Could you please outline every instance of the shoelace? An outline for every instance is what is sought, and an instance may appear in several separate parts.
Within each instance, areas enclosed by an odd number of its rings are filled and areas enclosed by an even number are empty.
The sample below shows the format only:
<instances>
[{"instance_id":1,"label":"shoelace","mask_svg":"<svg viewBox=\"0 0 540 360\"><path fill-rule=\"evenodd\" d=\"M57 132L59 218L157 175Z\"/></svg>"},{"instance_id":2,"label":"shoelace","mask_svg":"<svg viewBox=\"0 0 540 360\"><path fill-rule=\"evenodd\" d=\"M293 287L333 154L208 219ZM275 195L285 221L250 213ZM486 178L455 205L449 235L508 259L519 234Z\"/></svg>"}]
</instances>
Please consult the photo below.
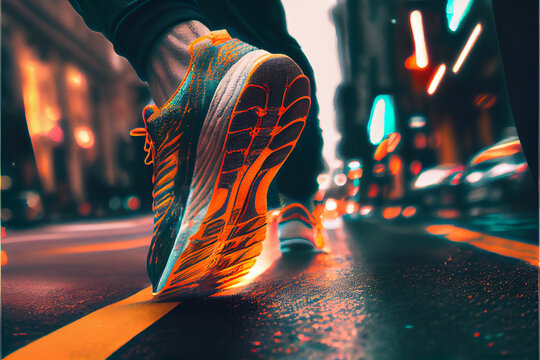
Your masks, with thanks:
<instances>
[{"instance_id":1,"label":"shoelace","mask_svg":"<svg viewBox=\"0 0 540 360\"><path fill-rule=\"evenodd\" d=\"M148 131L142 127L131 129L130 134L132 137L145 136L145 144L143 149L145 150L147 154L144 160L145 165L150 165L154 163L153 154L153 143L149 136ZM213 45L219 45L232 39L226 30L219 30L212 32L208 35L197 40L201 41L207 38L211 40ZM153 112L159 109L154 105L149 105L144 108L143 113L143 118L148 118L145 115L147 110L151 110Z\"/></svg>"},{"instance_id":2,"label":"shoelace","mask_svg":"<svg viewBox=\"0 0 540 360\"><path fill-rule=\"evenodd\" d=\"M154 160L153 152L154 146L153 142L150 137L146 127L137 127L130 131L130 136L137 137L141 136L145 136L145 143L143 149L147 154L143 162L147 165L153 164ZM154 112L158 110L157 106L152 104L153 105L148 105L143 109L142 114L143 119L146 126L147 121Z\"/></svg>"},{"instance_id":3,"label":"shoelace","mask_svg":"<svg viewBox=\"0 0 540 360\"><path fill-rule=\"evenodd\" d=\"M153 143L149 136L148 132L145 128L141 127L137 127L139 128L135 128L130 131L130 136L137 137L141 136L145 136L145 143L143 148L144 150L147 154L144 160L145 165L149 165L153 164Z\"/></svg>"}]
</instances>

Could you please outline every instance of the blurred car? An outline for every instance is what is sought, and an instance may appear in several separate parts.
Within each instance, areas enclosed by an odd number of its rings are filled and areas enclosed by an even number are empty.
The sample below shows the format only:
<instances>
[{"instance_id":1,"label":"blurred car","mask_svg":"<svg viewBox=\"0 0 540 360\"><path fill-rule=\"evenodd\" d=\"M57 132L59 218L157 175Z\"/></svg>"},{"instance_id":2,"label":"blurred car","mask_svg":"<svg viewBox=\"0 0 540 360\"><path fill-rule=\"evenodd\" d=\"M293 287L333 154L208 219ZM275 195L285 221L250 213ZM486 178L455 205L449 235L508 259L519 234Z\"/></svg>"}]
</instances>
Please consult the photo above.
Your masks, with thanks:
<instances>
[{"instance_id":1,"label":"blurred car","mask_svg":"<svg viewBox=\"0 0 540 360\"><path fill-rule=\"evenodd\" d=\"M530 195L535 194L534 184L519 141L517 137L510 137L477 153L471 160L463 176L462 183L464 195L464 202L469 206L497 206L501 205L536 206L536 197Z\"/></svg>"},{"instance_id":2,"label":"blurred car","mask_svg":"<svg viewBox=\"0 0 540 360\"><path fill-rule=\"evenodd\" d=\"M459 189L457 186L460 182L462 176L465 169L465 165L452 163L440 165L427 169L419 173L413 181L407 201L410 206L416 206L418 212L430 212L440 210L446 208L454 208L459 206Z\"/></svg>"},{"instance_id":3,"label":"blurred car","mask_svg":"<svg viewBox=\"0 0 540 360\"><path fill-rule=\"evenodd\" d=\"M315 197L315 203L317 207L317 211L324 220L334 220L346 214L351 215L357 213L359 209L358 200L358 195L360 183L361 171L361 166L359 161L350 161L345 168L339 168L328 174L322 174L318 176L319 190Z\"/></svg>"}]
</instances>

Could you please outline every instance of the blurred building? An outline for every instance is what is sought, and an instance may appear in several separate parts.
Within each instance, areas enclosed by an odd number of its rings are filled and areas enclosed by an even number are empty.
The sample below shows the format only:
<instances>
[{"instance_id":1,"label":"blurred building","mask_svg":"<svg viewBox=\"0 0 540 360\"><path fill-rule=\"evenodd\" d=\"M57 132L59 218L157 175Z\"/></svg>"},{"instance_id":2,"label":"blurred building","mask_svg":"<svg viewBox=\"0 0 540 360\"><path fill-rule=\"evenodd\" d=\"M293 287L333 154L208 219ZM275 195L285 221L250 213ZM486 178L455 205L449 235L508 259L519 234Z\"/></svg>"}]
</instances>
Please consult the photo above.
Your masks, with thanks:
<instances>
[{"instance_id":1,"label":"blurred building","mask_svg":"<svg viewBox=\"0 0 540 360\"><path fill-rule=\"evenodd\" d=\"M149 98L145 85L141 82L125 60L114 53L112 46L103 36L88 29L80 17L65 0L4 0L2 6L2 220L8 222L35 220L40 218L57 219L91 215L100 216L111 214L124 208L135 209L148 204L150 176L143 176L148 170L141 167L143 156L137 153L129 136L129 130L141 122L140 111Z\"/></svg>"},{"instance_id":2,"label":"blurred building","mask_svg":"<svg viewBox=\"0 0 540 360\"><path fill-rule=\"evenodd\" d=\"M505 87L490 0L454 0L434 1L412 0L338 0L332 14L336 27L343 79L336 95L338 125L343 135L339 150L344 159L362 159L365 169L365 184L373 182L385 191L378 191L386 200L403 196L412 178L425 168L441 164L465 164L479 150L515 133L514 125ZM391 132L399 133L401 141L393 152L379 160L374 159L377 148ZM477 36L457 71L453 71L471 37ZM385 120L377 125L376 120L382 113ZM440 69L442 76L435 79ZM394 169L390 164L393 158Z\"/></svg>"}]
</instances>

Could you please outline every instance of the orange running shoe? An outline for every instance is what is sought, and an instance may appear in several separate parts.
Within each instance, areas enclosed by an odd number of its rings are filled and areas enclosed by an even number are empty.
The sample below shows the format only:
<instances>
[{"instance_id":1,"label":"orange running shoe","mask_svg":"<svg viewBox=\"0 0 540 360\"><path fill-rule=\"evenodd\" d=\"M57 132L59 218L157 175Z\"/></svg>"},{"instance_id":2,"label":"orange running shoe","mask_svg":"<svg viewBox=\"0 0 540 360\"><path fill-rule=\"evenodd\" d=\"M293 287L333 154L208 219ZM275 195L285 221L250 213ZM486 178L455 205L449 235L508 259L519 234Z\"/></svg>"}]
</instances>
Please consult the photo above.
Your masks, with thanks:
<instances>
[{"instance_id":1,"label":"orange running shoe","mask_svg":"<svg viewBox=\"0 0 540 360\"><path fill-rule=\"evenodd\" d=\"M143 113L145 128L134 129L132 135L146 135L147 163L154 163L154 176L153 207L155 212L154 233L147 260L147 267L155 296L168 297L193 292L211 292L231 286L240 280L254 264L261 251L266 232L266 199L268 186L294 147L304 127L310 104L309 82L295 63L287 56L270 54L230 37L226 31L219 31L198 39L191 44L191 65L185 78L172 98L160 108L148 106Z\"/></svg>"},{"instance_id":2,"label":"orange running shoe","mask_svg":"<svg viewBox=\"0 0 540 360\"><path fill-rule=\"evenodd\" d=\"M307 208L297 202L289 205L281 210L278 222L278 237L281 251L284 254L299 252L310 252L322 250L324 246L324 239L322 235L322 227L320 219L316 218Z\"/></svg>"}]
</instances>

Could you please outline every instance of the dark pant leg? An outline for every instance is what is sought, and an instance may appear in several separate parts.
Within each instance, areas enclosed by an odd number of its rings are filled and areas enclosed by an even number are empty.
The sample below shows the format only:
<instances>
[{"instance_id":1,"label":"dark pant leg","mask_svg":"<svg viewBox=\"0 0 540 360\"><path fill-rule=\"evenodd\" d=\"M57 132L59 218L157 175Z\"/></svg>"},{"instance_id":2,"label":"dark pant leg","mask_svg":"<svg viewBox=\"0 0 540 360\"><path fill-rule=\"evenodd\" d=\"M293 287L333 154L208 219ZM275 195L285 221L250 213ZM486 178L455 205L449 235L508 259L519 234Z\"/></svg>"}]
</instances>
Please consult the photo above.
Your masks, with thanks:
<instances>
[{"instance_id":1,"label":"dark pant leg","mask_svg":"<svg viewBox=\"0 0 540 360\"><path fill-rule=\"evenodd\" d=\"M192 20L197 20L207 25L207 23L196 0L69 0L73 7L83 18L85 22L92 30L100 32L112 42L117 53L127 58L142 80L146 80L146 61L153 45L161 35L176 24Z\"/></svg>"},{"instance_id":2,"label":"dark pant leg","mask_svg":"<svg viewBox=\"0 0 540 360\"><path fill-rule=\"evenodd\" d=\"M509 98L515 123L523 150L537 187L538 185L538 76L538 46L539 42L538 33L539 20L538 15L539 5L538 0L524 0L517 2L502 0L493 0L493 7L501 56Z\"/></svg>"},{"instance_id":3,"label":"dark pant leg","mask_svg":"<svg viewBox=\"0 0 540 360\"><path fill-rule=\"evenodd\" d=\"M198 0L204 15L208 20L212 30L226 28L231 35L255 46L273 53L281 53L289 56L299 65L310 81L312 98L311 106L303 132L296 146L278 173L274 182L278 192L296 201L304 202L314 195L318 188L316 177L324 168L322 157L322 147L323 143L318 118L319 107L316 98L316 86L313 71L299 44L287 32L285 13L280 0Z\"/></svg>"},{"instance_id":4,"label":"dark pant leg","mask_svg":"<svg viewBox=\"0 0 540 360\"><path fill-rule=\"evenodd\" d=\"M307 59L296 40L287 33L285 13L280 0L145 0L70 0L75 9L80 13L89 27L104 34L114 44L116 52L128 59L142 79L145 79L146 58L152 45L161 34L174 25L188 20L200 20L213 30L226 28L232 36L273 53L281 53L290 56L302 69L311 82L312 102L304 130L295 148L279 172L274 183L278 192L294 200L303 202L312 196L317 190L316 176L323 170L322 149L322 138L318 118L318 104L315 97L316 89L313 71Z\"/></svg>"}]
</instances>

